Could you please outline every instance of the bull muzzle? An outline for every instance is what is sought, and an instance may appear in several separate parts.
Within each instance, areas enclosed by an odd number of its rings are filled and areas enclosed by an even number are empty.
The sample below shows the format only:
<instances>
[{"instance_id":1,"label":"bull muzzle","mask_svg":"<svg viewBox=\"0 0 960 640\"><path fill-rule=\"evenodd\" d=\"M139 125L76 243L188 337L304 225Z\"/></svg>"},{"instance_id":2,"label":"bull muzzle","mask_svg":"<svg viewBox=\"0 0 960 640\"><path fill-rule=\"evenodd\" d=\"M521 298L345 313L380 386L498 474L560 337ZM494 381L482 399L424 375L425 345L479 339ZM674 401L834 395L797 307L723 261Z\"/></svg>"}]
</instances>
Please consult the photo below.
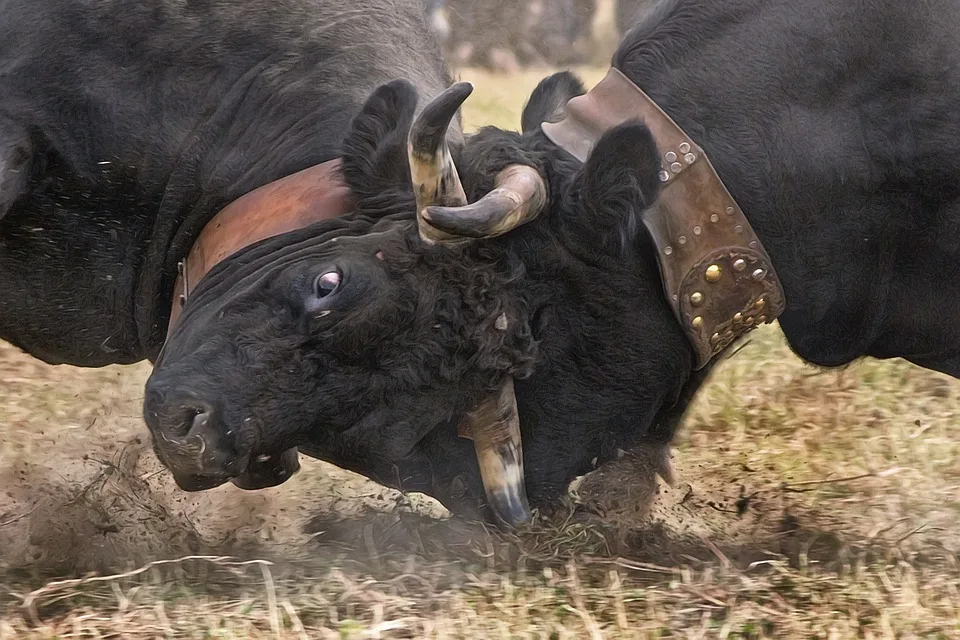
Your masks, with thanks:
<instances>
[{"instance_id":1,"label":"bull muzzle","mask_svg":"<svg viewBox=\"0 0 960 640\"><path fill-rule=\"evenodd\" d=\"M185 491L202 491L230 482L242 489L255 490L282 484L300 470L297 449L292 448L279 453L253 455L244 445L236 430L227 428L222 425L215 403L207 401L195 394L181 392L164 382L164 378L151 376L146 387L144 417L153 436L155 450L160 460L171 472L178 486Z\"/></svg>"}]
</instances>

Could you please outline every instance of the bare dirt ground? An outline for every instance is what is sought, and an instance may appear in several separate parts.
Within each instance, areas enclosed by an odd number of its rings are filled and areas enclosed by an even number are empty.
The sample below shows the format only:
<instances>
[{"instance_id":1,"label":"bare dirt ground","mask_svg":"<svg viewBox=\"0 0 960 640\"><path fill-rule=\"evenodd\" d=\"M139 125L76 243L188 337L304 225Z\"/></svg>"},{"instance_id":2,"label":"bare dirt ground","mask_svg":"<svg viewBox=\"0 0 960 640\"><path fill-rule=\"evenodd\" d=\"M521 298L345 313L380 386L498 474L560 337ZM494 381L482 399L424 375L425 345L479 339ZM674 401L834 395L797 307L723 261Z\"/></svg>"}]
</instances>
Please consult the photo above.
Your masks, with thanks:
<instances>
[{"instance_id":1,"label":"bare dirt ground","mask_svg":"<svg viewBox=\"0 0 960 640\"><path fill-rule=\"evenodd\" d=\"M293 637L345 638L522 637L577 638L679 637L960 637L960 382L899 362L863 362L842 370L819 371L791 356L776 327L764 327L735 357L723 362L685 420L674 454L677 484L667 488L637 451L572 485L569 508L510 537L452 517L428 497L403 495L321 462L303 459L301 473L280 487L253 493L226 486L199 495L181 492L157 462L139 413L147 365L89 370L45 365L0 342L0 637ZM501 76L463 71L478 86L465 111L468 128L483 123L517 127L519 110L543 71ZM587 69L582 74L591 85L603 69Z\"/></svg>"}]
</instances>

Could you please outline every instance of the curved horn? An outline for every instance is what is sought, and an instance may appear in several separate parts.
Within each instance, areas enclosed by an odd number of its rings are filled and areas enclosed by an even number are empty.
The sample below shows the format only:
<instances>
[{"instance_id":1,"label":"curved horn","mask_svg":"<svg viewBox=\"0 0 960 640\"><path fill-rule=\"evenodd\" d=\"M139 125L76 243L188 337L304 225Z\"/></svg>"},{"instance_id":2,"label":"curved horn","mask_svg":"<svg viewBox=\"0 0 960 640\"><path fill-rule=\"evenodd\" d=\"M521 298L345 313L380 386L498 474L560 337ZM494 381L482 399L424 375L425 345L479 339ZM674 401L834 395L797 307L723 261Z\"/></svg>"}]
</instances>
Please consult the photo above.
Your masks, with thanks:
<instances>
[{"instance_id":1,"label":"curved horn","mask_svg":"<svg viewBox=\"0 0 960 640\"><path fill-rule=\"evenodd\" d=\"M544 180L534 168L524 165L509 165L499 173L495 182L496 187L477 202L463 206L428 206L420 212L420 217L432 227L456 236L475 238L494 237L505 233L537 217L547 203L547 188Z\"/></svg>"},{"instance_id":2,"label":"curved horn","mask_svg":"<svg viewBox=\"0 0 960 640\"><path fill-rule=\"evenodd\" d=\"M465 415L460 427L460 435L473 439L487 501L497 518L508 526L515 526L527 522L531 516L525 489L520 428L513 379L509 376L501 387L499 392L489 397Z\"/></svg>"},{"instance_id":3,"label":"curved horn","mask_svg":"<svg viewBox=\"0 0 960 640\"><path fill-rule=\"evenodd\" d=\"M434 205L453 207L467 205L467 200L446 141L447 130L461 105L472 92L473 88L470 83L460 82L448 88L427 105L411 126L408 138L408 154L412 183L416 199L418 225L421 237L426 242L431 243L455 240L450 235L432 228L422 220L422 213L426 207Z\"/></svg>"}]
</instances>

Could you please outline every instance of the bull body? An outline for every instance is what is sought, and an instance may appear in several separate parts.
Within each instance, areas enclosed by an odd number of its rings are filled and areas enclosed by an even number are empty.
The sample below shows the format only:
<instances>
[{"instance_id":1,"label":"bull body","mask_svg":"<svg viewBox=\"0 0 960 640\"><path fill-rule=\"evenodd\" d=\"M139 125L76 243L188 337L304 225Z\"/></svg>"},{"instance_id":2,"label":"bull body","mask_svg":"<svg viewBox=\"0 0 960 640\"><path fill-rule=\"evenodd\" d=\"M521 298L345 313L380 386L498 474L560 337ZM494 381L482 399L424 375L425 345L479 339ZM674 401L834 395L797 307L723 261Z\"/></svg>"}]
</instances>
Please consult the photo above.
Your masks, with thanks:
<instances>
[{"instance_id":1,"label":"bull body","mask_svg":"<svg viewBox=\"0 0 960 640\"><path fill-rule=\"evenodd\" d=\"M960 302L955 294L960 273L960 147L955 142L960 125L960 50L953 31L960 18L960 2L945 0L919 5L883 0L854 3L676 0L659 3L628 33L612 63L657 102L707 153L769 252L784 287L788 305L779 322L793 351L807 362L826 367L841 366L863 357L903 359L960 378ZM510 161L536 166L551 187L551 202L538 219L504 237L482 241L484 249L521 263L525 279L515 295L527 304L531 332L539 344L530 376L516 383L523 435L525 465L531 501L543 504L558 496L573 477L612 457L618 447L669 442L686 407L711 370L693 371L690 351L664 297L652 246L637 218L653 198L651 149L627 125L607 134L583 168L543 140L537 121L558 116L564 100L580 92L560 75L545 81L531 99L522 137L488 129L469 140L459 166L473 200L490 189L492 176ZM418 447L447 438L431 457L433 486L476 485L475 477L456 483L442 466L455 445L452 430L436 429ZM403 476L382 470L378 475L386 480Z\"/></svg>"},{"instance_id":2,"label":"bull body","mask_svg":"<svg viewBox=\"0 0 960 640\"><path fill-rule=\"evenodd\" d=\"M151 2L60 0L44 3L2 0L0 27L0 336L46 362L90 366L135 362L157 356L166 332L177 261L184 256L207 220L223 205L263 184L337 156L345 128L368 94L379 84L399 76L410 78L422 90L434 94L449 83L441 55L427 29L420 0L371 0L358 8L327 0Z\"/></svg>"}]
</instances>

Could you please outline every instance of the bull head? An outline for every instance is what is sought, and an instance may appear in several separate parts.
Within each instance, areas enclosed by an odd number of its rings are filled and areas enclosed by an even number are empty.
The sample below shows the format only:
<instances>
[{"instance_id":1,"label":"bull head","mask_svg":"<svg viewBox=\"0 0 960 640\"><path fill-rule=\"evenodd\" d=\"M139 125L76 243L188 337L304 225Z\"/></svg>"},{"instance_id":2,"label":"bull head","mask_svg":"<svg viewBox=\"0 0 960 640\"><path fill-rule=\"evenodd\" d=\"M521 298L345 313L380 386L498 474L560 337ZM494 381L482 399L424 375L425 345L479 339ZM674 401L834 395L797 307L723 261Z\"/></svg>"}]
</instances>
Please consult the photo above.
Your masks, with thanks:
<instances>
[{"instance_id":1,"label":"bull head","mask_svg":"<svg viewBox=\"0 0 960 640\"><path fill-rule=\"evenodd\" d=\"M499 236L535 218L548 201L546 183L536 170L526 165L514 164L502 169L495 181L495 188L474 203L469 205L447 142L447 130L460 107L472 91L472 84L461 82L450 87L425 107L410 129L408 141L408 153L412 183L417 205L417 223L420 237L425 243L458 246L479 239ZM466 415L461 425L461 435L473 439L487 498L496 515L507 524L519 524L529 519L530 513L524 484L521 437L517 405L512 378L507 376L498 392L486 399ZM502 316L497 328L506 329L509 320Z\"/></svg>"}]
</instances>

